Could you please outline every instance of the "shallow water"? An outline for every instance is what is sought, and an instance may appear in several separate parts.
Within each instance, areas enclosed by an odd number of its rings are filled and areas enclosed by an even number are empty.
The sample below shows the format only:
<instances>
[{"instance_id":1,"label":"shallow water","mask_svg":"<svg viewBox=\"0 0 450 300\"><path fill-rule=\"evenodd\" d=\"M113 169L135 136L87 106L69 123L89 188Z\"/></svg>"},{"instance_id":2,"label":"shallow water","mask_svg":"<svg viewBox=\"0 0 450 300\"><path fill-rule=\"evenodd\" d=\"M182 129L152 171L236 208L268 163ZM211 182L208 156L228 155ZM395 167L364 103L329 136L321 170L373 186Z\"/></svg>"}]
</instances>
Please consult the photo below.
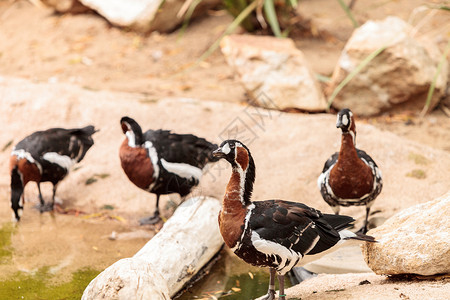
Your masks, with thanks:
<instances>
[{"instance_id":1,"label":"shallow water","mask_svg":"<svg viewBox=\"0 0 450 300\"><path fill-rule=\"evenodd\" d=\"M0 196L0 291L1 299L17 298L36 299L79 299L88 283L100 272L121 258L133 256L155 233L147 228L129 224L126 217L117 216L112 208L89 215L64 215L56 213L40 213L32 207L32 203L27 204L23 219L18 223L11 222L11 212L8 199ZM242 261L228 250L222 250L219 259L211 268L208 274L178 298L182 300L193 299L254 299L267 293L269 277L268 269L253 267ZM333 266L332 273L349 272L347 267L353 267L353 273L363 262L358 246L355 252L342 249L332 260L323 262L328 267ZM108 239L114 230L118 238L114 240ZM339 261L344 266L343 270L336 270ZM286 288L292 284L286 276L285 281ZM359 264L349 266L359 259ZM348 263L349 256L352 263Z\"/></svg>"},{"instance_id":2,"label":"shallow water","mask_svg":"<svg viewBox=\"0 0 450 300\"><path fill-rule=\"evenodd\" d=\"M88 283L105 268L122 258L133 256L149 239L149 234L155 234L146 228L133 226L108 216L114 215L114 211L105 211L90 217L47 213L40 214L31 203L27 204L22 220L18 223L11 222L11 214L8 201L1 199L0 204L0 278L0 299L61 299L79 299ZM220 298L227 299L250 299L263 295L267 292L269 277L268 270L250 266L239 259L232 253L222 250L219 260L212 267L208 275L203 278L178 299ZM119 236L128 238L113 241L107 238L116 230ZM290 284L286 278L286 287Z\"/></svg>"},{"instance_id":3,"label":"shallow water","mask_svg":"<svg viewBox=\"0 0 450 300\"><path fill-rule=\"evenodd\" d=\"M189 289L181 296L176 300L201 299L216 299L232 300L253 299L265 295L267 292L269 281L269 272L267 268L260 268L249 265L242 261L236 256L228 250L222 250L218 261L213 265L208 274ZM285 288L292 286L289 279L285 277ZM276 288L278 288L278 282L276 282Z\"/></svg>"},{"instance_id":4,"label":"shallow water","mask_svg":"<svg viewBox=\"0 0 450 300\"><path fill-rule=\"evenodd\" d=\"M112 241L108 239L112 231L121 232L135 231L136 229L124 222L110 217L115 212L105 211L98 215L91 216L81 215L77 216L54 213L45 213L41 214L33 207L35 203L26 203L24 215L20 222L11 222L11 211L6 193L2 193L4 197L0 197L0 299L79 299L88 283L101 271L119 259L132 256L148 241L149 237L138 236L128 239Z\"/></svg>"},{"instance_id":5,"label":"shallow water","mask_svg":"<svg viewBox=\"0 0 450 300\"><path fill-rule=\"evenodd\" d=\"M0 291L1 299L79 299L88 283L105 268L122 257L132 256L135 251L129 254L117 256L114 249L121 248L120 241L109 241L101 232L118 225L114 222L106 226L95 222L81 222L76 216L38 216L41 221L39 225L30 220L17 224L9 222L4 223L0 229ZM183 300L208 298L231 299L252 299L265 294L267 290L269 278L268 270L255 267L248 265L226 250L222 250L219 259L211 268L208 274L177 299ZM97 245L90 249L82 246L79 240L80 229L85 233L97 226L101 226L94 235L99 239ZM137 242L134 248L140 248L147 240L137 241L133 238L129 243ZM79 245L66 248L66 243L73 243ZM96 264L88 257L92 255L96 256ZM290 281L286 279L285 285L290 287ZM66 233L65 238L61 237L62 232ZM110 250L100 251L106 247ZM74 232L68 234L67 230Z\"/></svg>"}]
</instances>

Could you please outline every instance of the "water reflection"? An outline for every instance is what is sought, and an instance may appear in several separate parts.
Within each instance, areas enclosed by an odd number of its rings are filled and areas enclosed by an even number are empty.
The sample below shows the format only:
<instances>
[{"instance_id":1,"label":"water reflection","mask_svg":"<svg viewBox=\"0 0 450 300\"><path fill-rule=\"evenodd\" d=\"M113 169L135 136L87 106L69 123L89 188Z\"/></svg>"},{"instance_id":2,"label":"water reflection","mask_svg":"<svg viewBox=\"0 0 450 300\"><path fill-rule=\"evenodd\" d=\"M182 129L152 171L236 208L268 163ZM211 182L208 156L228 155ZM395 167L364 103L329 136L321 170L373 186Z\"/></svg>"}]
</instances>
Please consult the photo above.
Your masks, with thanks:
<instances>
[{"instance_id":1,"label":"water reflection","mask_svg":"<svg viewBox=\"0 0 450 300\"><path fill-rule=\"evenodd\" d=\"M269 280L269 272L267 268L259 268L251 266L247 264L228 251L225 249L221 251L219 260L214 264L208 274L176 300L201 299L217 299L232 300L253 299L265 295L267 292ZM290 288L291 284L286 277L285 282L285 286ZM276 286L278 289L278 282Z\"/></svg>"}]
</instances>

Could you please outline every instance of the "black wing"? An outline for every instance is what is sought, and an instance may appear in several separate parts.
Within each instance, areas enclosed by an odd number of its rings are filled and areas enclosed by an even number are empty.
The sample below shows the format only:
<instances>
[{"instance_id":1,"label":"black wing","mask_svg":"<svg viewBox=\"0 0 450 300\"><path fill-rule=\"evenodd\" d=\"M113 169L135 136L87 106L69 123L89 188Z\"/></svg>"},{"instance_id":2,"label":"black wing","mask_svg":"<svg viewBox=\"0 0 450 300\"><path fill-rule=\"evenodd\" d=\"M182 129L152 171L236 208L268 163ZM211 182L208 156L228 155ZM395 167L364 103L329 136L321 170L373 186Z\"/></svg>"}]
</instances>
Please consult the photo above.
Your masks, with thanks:
<instances>
[{"instance_id":1,"label":"black wing","mask_svg":"<svg viewBox=\"0 0 450 300\"><path fill-rule=\"evenodd\" d=\"M337 163L339 154L339 152L335 152L325 163L321 174L320 175L318 179L318 186L323 199L324 199L329 205L334 206L338 205L337 200L333 197L332 196L327 189L327 183L326 185L327 178L329 175L329 173L327 174L333 166Z\"/></svg>"},{"instance_id":2,"label":"black wing","mask_svg":"<svg viewBox=\"0 0 450 300\"><path fill-rule=\"evenodd\" d=\"M94 143L91 135L96 132L93 126L88 126L83 128L69 129L57 128L53 128L43 131L35 132L18 143L15 148L16 150L23 149L31 154L36 159L40 160L45 153L51 152L55 152L59 154L68 156L72 159L77 159L77 162L81 161L89 149Z\"/></svg>"},{"instance_id":3,"label":"black wing","mask_svg":"<svg viewBox=\"0 0 450 300\"><path fill-rule=\"evenodd\" d=\"M323 168L322 173L324 173L337 162L339 153L337 152L336 152L326 161Z\"/></svg>"},{"instance_id":4,"label":"black wing","mask_svg":"<svg viewBox=\"0 0 450 300\"><path fill-rule=\"evenodd\" d=\"M365 151L356 148L358 157L364 161L372 170L375 182L375 188L371 194L369 199L374 199L379 195L381 191L383 186L383 182L381 172L378 167L378 166L375 162Z\"/></svg>"},{"instance_id":5,"label":"black wing","mask_svg":"<svg viewBox=\"0 0 450 300\"><path fill-rule=\"evenodd\" d=\"M300 203L277 200L268 200L270 201L254 202L255 207L252 213L250 225L252 230L256 231L262 239L274 242L303 255L320 253L332 247L341 239L338 231L348 227L350 223L354 221L352 217L344 216L324 215L319 211Z\"/></svg>"},{"instance_id":6,"label":"black wing","mask_svg":"<svg viewBox=\"0 0 450 300\"><path fill-rule=\"evenodd\" d=\"M164 158L167 162L184 163L203 169L202 168L209 162L217 161L219 159L212 156L212 151L217 149L217 145L211 143L204 139L191 134L176 134L166 130L149 130L144 133L144 141L151 141L158 152L159 158Z\"/></svg>"},{"instance_id":7,"label":"black wing","mask_svg":"<svg viewBox=\"0 0 450 300\"><path fill-rule=\"evenodd\" d=\"M339 152L335 152L325 163L323 168L322 173L324 173L332 166L337 163ZM368 163L366 164L374 163L372 164L376 167L378 167L374 160L364 151L359 149L356 149L358 157L365 160Z\"/></svg>"},{"instance_id":8,"label":"black wing","mask_svg":"<svg viewBox=\"0 0 450 300\"><path fill-rule=\"evenodd\" d=\"M359 149L356 149L358 157L361 159L365 160L368 165L372 164L376 167L378 167L374 160L364 151Z\"/></svg>"}]
</instances>

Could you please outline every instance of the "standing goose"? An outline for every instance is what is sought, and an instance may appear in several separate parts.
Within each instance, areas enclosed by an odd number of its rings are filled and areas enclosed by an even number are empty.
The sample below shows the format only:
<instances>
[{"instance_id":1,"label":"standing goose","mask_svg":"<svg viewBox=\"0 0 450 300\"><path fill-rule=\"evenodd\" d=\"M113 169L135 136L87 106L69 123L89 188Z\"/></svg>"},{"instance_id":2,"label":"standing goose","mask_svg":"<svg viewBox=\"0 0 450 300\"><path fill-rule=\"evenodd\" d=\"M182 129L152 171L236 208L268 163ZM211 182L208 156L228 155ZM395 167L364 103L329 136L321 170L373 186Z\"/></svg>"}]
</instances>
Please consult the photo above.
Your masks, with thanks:
<instances>
[{"instance_id":1,"label":"standing goose","mask_svg":"<svg viewBox=\"0 0 450 300\"><path fill-rule=\"evenodd\" d=\"M328 214L323 214L319 211L304 204L280 200L269 200L252 202L251 198L255 176L255 165L249 149L238 140L226 140L213 152L214 156L225 159L232 165L232 173L223 200L223 206L219 216L219 226L222 237L229 248L240 258L249 264L270 269L270 279L268 293L264 299L275 299L275 274L278 273L279 288L279 298L284 300L284 275L295 266L301 266L314 260L334 250L347 241L354 240L373 242L374 238L366 235L353 233L346 229L355 220L351 217Z\"/></svg>"},{"instance_id":2,"label":"standing goose","mask_svg":"<svg viewBox=\"0 0 450 300\"><path fill-rule=\"evenodd\" d=\"M383 185L381 172L373 159L364 151L356 148L356 126L353 114L349 109L342 109L337 116L337 120L336 127L342 130L341 146L340 151L335 153L325 162L323 170L318 179L318 186L323 198L331 207L336 214L339 214L340 206L366 206L366 214L364 224L360 230L363 234L367 232L368 218L371 206L376 198L380 193Z\"/></svg>"},{"instance_id":3,"label":"standing goose","mask_svg":"<svg viewBox=\"0 0 450 300\"><path fill-rule=\"evenodd\" d=\"M22 215L24 202L23 193L26 184L30 181L35 181L38 187L40 203L40 212L53 210L55 200L55 196L58 183L65 178L73 165L81 161L87 152L94 143L92 136L96 131L93 126L88 126L83 128L68 129L58 128L53 128L43 131L38 131L26 137L15 146L11 154L10 161L11 187L11 206L16 220L19 221ZM53 194L51 204L45 204L42 195L39 183L48 181L53 184Z\"/></svg>"},{"instance_id":4,"label":"standing goose","mask_svg":"<svg viewBox=\"0 0 450 300\"><path fill-rule=\"evenodd\" d=\"M176 193L183 197L189 194L192 188L198 185L201 178L203 170L207 163L219 160L211 156L211 151L218 146L191 134L176 134L166 130L149 130L144 133L136 121L128 117L122 117L121 122L122 130L126 137L120 148L119 154L122 168L130 181L140 188L156 195L156 205L154 215L140 220L140 224L154 224L160 221L159 202L160 195Z\"/></svg>"}]
</instances>

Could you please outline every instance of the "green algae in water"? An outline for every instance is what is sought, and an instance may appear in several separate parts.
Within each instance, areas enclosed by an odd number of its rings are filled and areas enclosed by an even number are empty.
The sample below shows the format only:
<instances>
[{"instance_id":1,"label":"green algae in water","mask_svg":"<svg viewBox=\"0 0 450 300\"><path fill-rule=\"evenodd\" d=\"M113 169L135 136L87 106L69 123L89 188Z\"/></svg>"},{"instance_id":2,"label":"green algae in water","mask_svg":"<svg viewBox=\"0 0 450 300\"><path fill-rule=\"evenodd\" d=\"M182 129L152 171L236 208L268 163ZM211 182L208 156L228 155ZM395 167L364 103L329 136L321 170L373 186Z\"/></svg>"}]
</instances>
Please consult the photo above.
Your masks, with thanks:
<instances>
[{"instance_id":1,"label":"green algae in water","mask_svg":"<svg viewBox=\"0 0 450 300\"><path fill-rule=\"evenodd\" d=\"M210 287L206 289L203 287L192 288L179 297L178 300L214 298L224 300L231 300L254 299L258 297L263 296L267 293L269 282L269 273L262 270L261 271L253 272L251 278L248 273L236 274L224 279L226 283L223 289L212 288ZM291 282L286 275L285 282L285 288L291 287ZM278 280L275 280L276 289L278 289ZM199 282L200 287L203 282Z\"/></svg>"},{"instance_id":2,"label":"green algae in water","mask_svg":"<svg viewBox=\"0 0 450 300\"><path fill-rule=\"evenodd\" d=\"M269 278L270 276L268 272L259 271L261 272L253 273L253 279L247 274L242 274L236 275L229 277L226 286L225 290L230 292L229 294L225 294L217 298L227 300L232 300L253 299L257 297L263 296L267 293L269 282ZM286 276L285 281L285 289L291 286L288 276ZM278 279L275 280L276 289L278 289ZM239 290L234 290L232 289L238 287Z\"/></svg>"},{"instance_id":3,"label":"green algae in water","mask_svg":"<svg viewBox=\"0 0 450 300\"><path fill-rule=\"evenodd\" d=\"M73 273L71 281L59 284L52 284L51 282L56 276L48 273L49 267L40 268L35 274L29 274L21 272L17 272L15 275L11 276L9 280L0 281L0 294L3 299L80 299L83 292L91 280L101 272L89 268L81 269Z\"/></svg>"},{"instance_id":4,"label":"green algae in water","mask_svg":"<svg viewBox=\"0 0 450 300\"><path fill-rule=\"evenodd\" d=\"M14 232L15 229L12 223L5 223L0 229L0 263L4 264L5 263L9 261L12 257L12 252L13 250L11 244L11 237Z\"/></svg>"},{"instance_id":5,"label":"green algae in water","mask_svg":"<svg viewBox=\"0 0 450 300\"><path fill-rule=\"evenodd\" d=\"M263 296L267 293L269 282L269 269L255 267L247 264L234 255L222 249L220 259L212 266L207 275L197 282L176 299L179 300L204 299L238 300L247 299L254 299L258 297ZM287 275L285 278L285 288L291 287L291 283ZM278 279L275 282L278 289Z\"/></svg>"},{"instance_id":6,"label":"green algae in water","mask_svg":"<svg viewBox=\"0 0 450 300\"><path fill-rule=\"evenodd\" d=\"M47 266L32 274L19 271L9 276L8 279L0 281L0 299L75 299L80 299L84 290L91 280L101 272L88 268L79 270L73 273L70 281L59 284L54 284L58 279L58 275L54 275L49 272L50 267ZM0 229L0 264L10 264L14 248L10 245L12 236L15 232L15 224L10 222L4 224Z\"/></svg>"}]
</instances>

